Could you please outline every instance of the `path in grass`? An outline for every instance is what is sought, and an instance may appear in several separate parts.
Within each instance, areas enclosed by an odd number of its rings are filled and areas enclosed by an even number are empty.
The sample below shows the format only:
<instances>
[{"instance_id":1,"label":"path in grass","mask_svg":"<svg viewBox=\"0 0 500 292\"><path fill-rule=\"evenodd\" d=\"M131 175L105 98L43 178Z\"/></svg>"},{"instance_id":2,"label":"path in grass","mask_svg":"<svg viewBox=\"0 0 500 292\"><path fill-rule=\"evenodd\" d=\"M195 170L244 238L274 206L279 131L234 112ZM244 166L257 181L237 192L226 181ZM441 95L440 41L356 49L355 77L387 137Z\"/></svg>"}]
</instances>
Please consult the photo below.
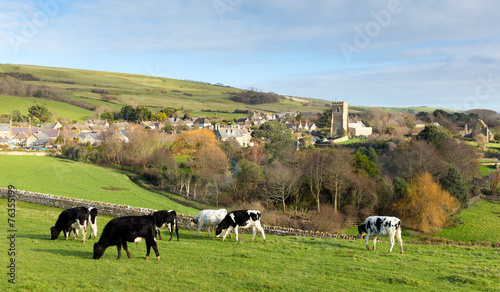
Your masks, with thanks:
<instances>
[{"instance_id":1,"label":"path in grass","mask_svg":"<svg viewBox=\"0 0 500 292\"><path fill-rule=\"evenodd\" d=\"M220 238L208 238L205 232L195 239L194 231L180 230L180 241L157 241L161 258L159 262L151 259L145 262L145 243L129 244L132 259L116 260L117 252L116 247L109 247L100 260L92 260L94 239L84 244L79 240L49 240L49 229L54 223L61 210L59 209L19 202L16 209L16 286L7 282L6 267L0 278L0 291L8 287L18 290L38 291L47 290L67 290L73 287L87 291L101 290L132 291L142 290L159 291L173 289L177 291L277 291L358 291L367 289L371 291L494 291L500 287L500 251L494 248L478 247L418 245L406 244L403 256L396 252L387 253L389 242L379 242L377 251L367 251L362 240L321 239L304 237L291 237L267 236L268 242L264 243L261 236L257 236L255 241L251 243L249 234L242 235L240 245L229 239L222 243ZM0 247L3 252L0 264L7 266L8 241L2 236ZM98 216L99 236L110 217ZM7 212L2 208L0 222L6 222ZM7 200L0 199L0 206L7 206Z\"/></svg>"},{"instance_id":2,"label":"path in grass","mask_svg":"<svg viewBox=\"0 0 500 292\"><path fill-rule=\"evenodd\" d=\"M134 183L124 174L117 170L104 168L98 166L51 157L19 156L1 155L0 160L0 186L5 188L9 185L14 185L17 189L88 200L155 209L172 209L185 214L197 214L198 210L184 206L156 193L145 190Z\"/></svg>"}]
</instances>

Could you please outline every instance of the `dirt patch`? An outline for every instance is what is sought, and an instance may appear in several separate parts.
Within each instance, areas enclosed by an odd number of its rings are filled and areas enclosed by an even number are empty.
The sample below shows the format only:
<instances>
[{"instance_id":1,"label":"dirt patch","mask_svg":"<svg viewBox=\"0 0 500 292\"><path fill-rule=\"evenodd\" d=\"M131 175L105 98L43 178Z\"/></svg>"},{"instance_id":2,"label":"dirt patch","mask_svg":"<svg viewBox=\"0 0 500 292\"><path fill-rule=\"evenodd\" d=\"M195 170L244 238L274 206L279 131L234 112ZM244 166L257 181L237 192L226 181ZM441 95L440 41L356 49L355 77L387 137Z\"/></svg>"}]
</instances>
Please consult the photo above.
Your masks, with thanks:
<instances>
[{"instance_id":1,"label":"dirt patch","mask_svg":"<svg viewBox=\"0 0 500 292\"><path fill-rule=\"evenodd\" d=\"M124 191L129 189L120 188L110 187L109 187L105 187L101 188L101 191Z\"/></svg>"}]
</instances>

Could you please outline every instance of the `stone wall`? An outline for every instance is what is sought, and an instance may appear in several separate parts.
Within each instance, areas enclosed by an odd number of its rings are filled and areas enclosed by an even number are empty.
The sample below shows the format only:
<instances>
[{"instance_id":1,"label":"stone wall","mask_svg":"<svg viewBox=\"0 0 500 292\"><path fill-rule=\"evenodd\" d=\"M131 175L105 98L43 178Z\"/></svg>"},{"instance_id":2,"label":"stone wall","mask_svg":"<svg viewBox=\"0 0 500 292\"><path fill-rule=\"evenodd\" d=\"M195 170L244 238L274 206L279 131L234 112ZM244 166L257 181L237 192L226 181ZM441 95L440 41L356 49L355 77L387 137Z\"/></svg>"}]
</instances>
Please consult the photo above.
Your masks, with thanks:
<instances>
[{"instance_id":1,"label":"stone wall","mask_svg":"<svg viewBox=\"0 0 500 292\"><path fill-rule=\"evenodd\" d=\"M78 206L93 207L98 209L99 215L114 217L145 215L157 210L152 209L132 207L125 205L120 205L107 203L52 195L21 190L14 190L15 194L17 200L30 203L65 209ZM297 229L263 225L266 234L285 236L305 236L323 238L331 238L356 239L356 237L342 234L333 234L324 232L303 230ZM187 214L181 214L177 213L178 227L185 229L195 229L189 225L189 220L195 216ZM0 188L0 198L7 198L8 194L8 189L4 188Z\"/></svg>"}]
</instances>

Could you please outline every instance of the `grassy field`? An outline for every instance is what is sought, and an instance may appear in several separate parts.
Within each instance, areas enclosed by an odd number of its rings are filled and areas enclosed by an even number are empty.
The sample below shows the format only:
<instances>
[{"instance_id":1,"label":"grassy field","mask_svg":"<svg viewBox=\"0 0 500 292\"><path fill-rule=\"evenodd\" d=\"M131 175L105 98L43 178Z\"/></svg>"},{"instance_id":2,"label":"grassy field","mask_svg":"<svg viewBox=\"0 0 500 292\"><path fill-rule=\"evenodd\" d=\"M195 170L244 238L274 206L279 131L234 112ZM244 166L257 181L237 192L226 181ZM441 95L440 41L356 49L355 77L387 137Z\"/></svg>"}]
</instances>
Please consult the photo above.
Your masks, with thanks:
<instances>
[{"instance_id":1,"label":"grassy field","mask_svg":"<svg viewBox=\"0 0 500 292\"><path fill-rule=\"evenodd\" d=\"M36 98L22 97L0 96L0 114L11 114L13 110L19 110L22 115L28 115L28 108L34 105L45 105L47 109L58 117L68 118L70 120L84 121L92 116L93 112L76 106L60 102L55 101Z\"/></svg>"},{"instance_id":2,"label":"grassy field","mask_svg":"<svg viewBox=\"0 0 500 292\"><path fill-rule=\"evenodd\" d=\"M172 209L180 213L196 215L199 211L171 200L164 195L148 191L140 187L131 181L128 176L118 170L109 169L93 165L50 157L20 156L0 155L0 186L5 188L9 185L14 185L16 189L39 192L68 197L119 204L123 204L135 207L140 207L156 209Z\"/></svg>"},{"instance_id":3,"label":"grassy field","mask_svg":"<svg viewBox=\"0 0 500 292\"><path fill-rule=\"evenodd\" d=\"M117 111L128 102L134 102L139 105L149 106L152 111L157 112L163 107L177 108L190 113L194 116L213 117L214 113L201 111L206 109L230 112L217 114L218 117L231 118L239 117L241 114L231 114L235 109L270 112L280 112L293 110L302 112L321 113L330 105L331 101L305 97L297 97L301 100L306 100L308 103L288 99L284 99L277 103L257 105L247 105L231 101L229 93L242 91L242 89L224 86L217 86L205 83L142 75L98 71L47 67L20 65L0 64L0 73L7 72L30 73L43 81L29 81L36 85L46 85L67 90L75 100L81 100L94 104L101 104L110 110ZM395 108L386 107L382 109L392 112L412 112L417 113L421 111L432 112L435 108L420 107L416 108ZM105 90L109 93L104 95L112 97L115 104L104 102L101 94L93 93L93 89ZM371 109L371 107L350 105L350 112L355 113ZM14 104L15 107L21 107Z\"/></svg>"},{"instance_id":4,"label":"grassy field","mask_svg":"<svg viewBox=\"0 0 500 292\"><path fill-rule=\"evenodd\" d=\"M139 290L158 291L173 288L177 291L221 291L269 291L273 290L290 291L358 291L369 287L369 291L412 291L416 290L465 291L496 291L500 285L500 251L494 248L453 246L445 245L438 246L405 244L405 254L399 255L397 246L391 255L387 253L388 241L379 242L376 251L366 251L363 240L320 239L300 237L267 236L268 242L264 243L260 235L252 243L248 234L242 236L240 244L235 244L233 239L222 243L220 239L208 238L205 233L194 239L194 231L180 230L180 241L157 241L161 257L159 262L152 259L144 261L146 243L128 244L133 258L116 260L117 252L115 247L109 247L100 260L92 260L94 239L84 244L79 240L49 240L49 230L62 210L19 202L16 209L15 255L16 269L16 285L8 283L7 266L11 257L7 258L8 240L2 235L0 247L4 252L1 258L3 268L0 289L11 288L18 290L66 290L72 287L88 291L101 290L135 291ZM99 231L98 238L103 227L111 218L98 217ZM6 210L2 208L0 222L6 222ZM6 206L8 201L1 199L0 204Z\"/></svg>"},{"instance_id":5,"label":"grassy field","mask_svg":"<svg viewBox=\"0 0 500 292\"><path fill-rule=\"evenodd\" d=\"M500 222L499 218L500 214L500 203L493 203L486 201L481 201L472 205L467 209L463 210L460 215L458 215L462 222L466 222L468 224L462 224L458 226L450 228L446 228L435 234L433 236L451 239L457 242L461 241L466 242L487 242L496 243L500 242L500 231L499 233Z\"/></svg>"}]
</instances>

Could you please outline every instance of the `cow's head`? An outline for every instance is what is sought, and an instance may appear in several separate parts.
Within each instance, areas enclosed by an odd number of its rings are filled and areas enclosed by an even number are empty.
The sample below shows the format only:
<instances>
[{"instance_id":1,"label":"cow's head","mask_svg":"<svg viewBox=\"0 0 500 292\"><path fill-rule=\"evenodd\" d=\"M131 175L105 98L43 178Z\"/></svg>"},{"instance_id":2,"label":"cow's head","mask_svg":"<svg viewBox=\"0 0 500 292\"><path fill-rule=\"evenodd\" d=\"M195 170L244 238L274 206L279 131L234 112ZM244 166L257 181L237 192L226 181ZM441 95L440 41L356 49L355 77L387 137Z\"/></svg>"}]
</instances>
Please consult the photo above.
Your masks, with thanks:
<instances>
[{"instance_id":1,"label":"cow's head","mask_svg":"<svg viewBox=\"0 0 500 292\"><path fill-rule=\"evenodd\" d=\"M215 231L216 235L216 237L219 237L221 234L223 230L228 228L228 224L224 221L225 220L221 221L221 223L219 223Z\"/></svg>"},{"instance_id":2,"label":"cow's head","mask_svg":"<svg viewBox=\"0 0 500 292\"><path fill-rule=\"evenodd\" d=\"M363 235L367 233L366 226L366 224L360 224L362 225L358 225L358 233L357 238L359 238L363 236Z\"/></svg>"},{"instance_id":3,"label":"cow's head","mask_svg":"<svg viewBox=\"0 0 500 292\"><path fill-rule=\"evenodd\" d=\"M197 221L199 220L195 218L191 218L189 222L189 225L192 226L196 225L200 222Z\"/></svg>"},{"instance_id":4,"label":"cow's head","mask_svg":"<svg viewBox=\"0 0 500 292\"><path fill-rule=\"evenodd\" d=\"M58 230L54 227L56 226L54 226L50 228L51 236L51 240L56 240L58 237L60 233L60 230Z\"/></svg>"},{"instance_id":5,"label":"cow's head","mask_svg":"<svg viewBox=\"0 0 500 292\"><path fill-rule=\"evenodd\" d=\"M94 244L94 250L93 259L100 259L104 253L106 249L104 246L105 245L99 244L98 242Z\"/></svg>"}]
</instances>

